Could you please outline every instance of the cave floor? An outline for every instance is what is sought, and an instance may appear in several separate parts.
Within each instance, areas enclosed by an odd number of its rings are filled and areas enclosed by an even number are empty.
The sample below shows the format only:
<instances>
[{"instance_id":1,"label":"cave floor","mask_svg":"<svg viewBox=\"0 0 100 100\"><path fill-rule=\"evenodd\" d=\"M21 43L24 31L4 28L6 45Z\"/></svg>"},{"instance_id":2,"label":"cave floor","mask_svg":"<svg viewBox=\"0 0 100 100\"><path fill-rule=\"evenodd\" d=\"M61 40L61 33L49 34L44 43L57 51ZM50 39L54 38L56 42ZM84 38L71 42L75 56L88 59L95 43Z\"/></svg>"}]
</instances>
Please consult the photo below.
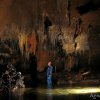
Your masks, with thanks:
<instances>
[{"instance_id":1,"label":"cave floor","mask_svg":"<svg viewBox=\"0 0 100 100\"><path fill-rule=\"evenodd\" d=\"M51 88L49 87L50 88L43 86L44 87L40 86L36 88L21 88L14 91L13 93L8 93L10 94L5 96L3 93L0 97L0 100L62 100L60 99L67 100L87 100L91 99L89 100L100 98L100 86L72 86L64 87L66 86L54 87Z\"/></svg>"}]
</instances>

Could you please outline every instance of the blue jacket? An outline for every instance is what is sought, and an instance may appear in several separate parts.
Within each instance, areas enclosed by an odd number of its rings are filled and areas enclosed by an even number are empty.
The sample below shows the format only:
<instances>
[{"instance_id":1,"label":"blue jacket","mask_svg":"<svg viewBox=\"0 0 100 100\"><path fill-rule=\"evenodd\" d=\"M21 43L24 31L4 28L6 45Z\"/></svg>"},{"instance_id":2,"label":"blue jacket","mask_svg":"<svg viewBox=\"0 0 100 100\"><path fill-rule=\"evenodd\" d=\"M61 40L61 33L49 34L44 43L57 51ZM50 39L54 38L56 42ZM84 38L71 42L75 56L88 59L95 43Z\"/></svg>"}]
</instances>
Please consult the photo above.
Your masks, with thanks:
<instances>
[{"instance_id":1,"label":"blue jacket","mask_svg":"<svg viewBox=\"0 0 100 100\"><path fill-rule=\"evenodd\" d=\"M47 71L47 77L52 76L53 68L52 66L48 66Z\"/></svg>"}]
</instances>

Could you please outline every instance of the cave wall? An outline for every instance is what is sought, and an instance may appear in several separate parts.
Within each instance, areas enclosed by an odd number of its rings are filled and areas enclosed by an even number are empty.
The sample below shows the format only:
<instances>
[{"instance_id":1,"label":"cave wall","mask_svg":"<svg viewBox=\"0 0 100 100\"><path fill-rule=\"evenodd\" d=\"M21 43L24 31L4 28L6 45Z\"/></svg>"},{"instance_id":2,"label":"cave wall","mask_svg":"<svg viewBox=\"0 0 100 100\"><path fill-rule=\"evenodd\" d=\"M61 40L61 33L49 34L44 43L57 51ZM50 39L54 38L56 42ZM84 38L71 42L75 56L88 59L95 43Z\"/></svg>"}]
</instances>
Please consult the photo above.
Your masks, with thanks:
<instances>
[{"instance_id":1,"label":"cave wall","mask_svg":"<svg viewBox=\"0 0 100 100\"><path fill-rule=\"evenodd\" d=\"M53 48L55 49L47 50L44 49L41 41L43 40L45 44L45 38L46 38L44 34L44 16L47 15L48 15L52 23L51 29L51 33L53 33L51 38L55 38L51 40L54 42L56 42L52 40L55 40L57 38L56 34L60 34L59 29L60 26L63 32L67 30L68 26L68 16L66 15L67 7L67 0L27 0L0 0L0 37L1 39L6 37L7 38L18 38L18 33L23 33L23 32L29 36L31 36L32 33L36 34L36 39L34 39L34 36L29 39L30 42L32 46L31 51L36 52L35 54L36 54L38 61L38 69L39 71L43 71L49 60L52 60L55 66L59 66L58 70L64 64L59 64L62 63L60 62L63 57L59 57L57 54L57 50L55 46ZM91 64L98 59L99 59L98 55L100 55L99 51L100 51L99 41L100 37L100 19L99 21L100 15L100 9L99 7L94 10L90 10L87 12L83 14L79 14L79 12L77 9L77 7L83 7L85 10L84 5L91 1L89 0L80 0L82 1L77 0L72 0L70 6L71 22L72 24L74 19L81 18L84 29L84 30L88 30L87 29L90 24L92 27L89 34L89 39L90 51L91 55L90 56L90 60ZM99 0L92 0L94 4L98 4L100 3ZM85 57L81 60L84 61L86 60ZM62 62L63 63L64 62L62 59ZM82 62L81 65L83 65ZM37 39L37 43L36 41Z\"/></svg>"}]
</instances>

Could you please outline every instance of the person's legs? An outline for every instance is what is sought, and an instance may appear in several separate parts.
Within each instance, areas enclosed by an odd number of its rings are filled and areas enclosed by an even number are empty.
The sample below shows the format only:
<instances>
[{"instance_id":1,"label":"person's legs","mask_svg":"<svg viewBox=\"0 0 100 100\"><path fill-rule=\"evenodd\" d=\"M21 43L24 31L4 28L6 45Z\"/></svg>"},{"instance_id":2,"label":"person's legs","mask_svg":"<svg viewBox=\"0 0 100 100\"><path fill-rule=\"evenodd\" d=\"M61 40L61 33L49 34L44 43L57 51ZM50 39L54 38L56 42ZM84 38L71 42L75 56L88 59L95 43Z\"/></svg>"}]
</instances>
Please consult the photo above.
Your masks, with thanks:
<instances>
[{"instance_id":1,"label":"person's legs","mask_svg":"<svg viewBox=\"0 0 100 100\"><path fill-rule=\"evenodd\" d=\"M47 83L48 85L52 85L52 83L51 76L48 76L47 79Z\"/></svg>"}]
</instances>

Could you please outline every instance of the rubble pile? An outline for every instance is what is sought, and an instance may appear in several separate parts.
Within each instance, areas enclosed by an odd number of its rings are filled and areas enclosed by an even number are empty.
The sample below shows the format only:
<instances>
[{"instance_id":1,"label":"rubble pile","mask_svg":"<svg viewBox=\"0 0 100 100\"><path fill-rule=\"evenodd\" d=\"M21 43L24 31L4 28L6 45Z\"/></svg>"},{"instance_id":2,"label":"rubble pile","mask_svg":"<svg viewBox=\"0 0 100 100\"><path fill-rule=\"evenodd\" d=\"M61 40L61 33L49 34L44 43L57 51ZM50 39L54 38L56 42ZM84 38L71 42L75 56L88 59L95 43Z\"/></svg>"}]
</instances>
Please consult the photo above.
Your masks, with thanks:
<instances>
[{"instance_id":1,"label":"rubble pile","mask_svg":"<svg viewBox=\"0 0 100 100\"><path fill-rule=\"evenodd\" d=\"M24 76L21 75L21 72L17 72L14 66L10 63L9 62L7 66L2 66L3 68L1 69L5 69L1 72L3 73L0 73L1 74L0 79L0 90L6 92L13 91L18 88L24 88L25 87L23 79L24 79Z\"/></svg>"}]
</instances>

